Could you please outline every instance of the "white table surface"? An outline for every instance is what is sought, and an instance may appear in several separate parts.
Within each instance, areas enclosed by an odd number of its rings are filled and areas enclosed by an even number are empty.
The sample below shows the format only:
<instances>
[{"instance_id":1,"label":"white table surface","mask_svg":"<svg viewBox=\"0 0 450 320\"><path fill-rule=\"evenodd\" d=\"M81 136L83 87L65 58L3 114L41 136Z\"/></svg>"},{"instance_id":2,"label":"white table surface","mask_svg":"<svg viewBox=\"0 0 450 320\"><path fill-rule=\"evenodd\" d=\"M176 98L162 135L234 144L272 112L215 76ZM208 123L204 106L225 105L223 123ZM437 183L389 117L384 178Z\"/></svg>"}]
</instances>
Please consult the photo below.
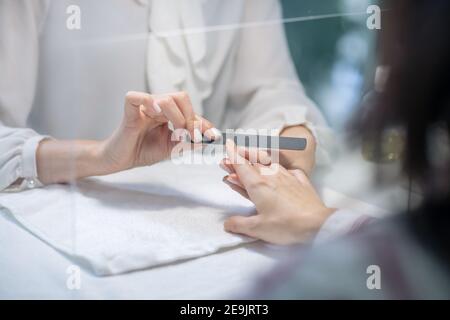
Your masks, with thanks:
<instances>
[{"instance_id":1,"label":"white table surface","mask_svg":"<svg viewBox=\"0 0 450 320\"><path fill-rule=\"evenodd\" d=\"M68 277L67 268L71 265L71 261L35 237L22 227L18 225L3 212L0 217L0 298L7 299L29 298L35 299L213 299L239 297L249 290L258 278L275 266L288 250L257 242L223 250L212 255L125 274L107 277L97 277L86 271L81 269L81 288L77 290L68 290L66 283ZM368 177L373 169L373 165L362 161L358 154L349 154L337 160L332 170L320 174L318 185L325 202L329 205L349 208L382 215L384 210L394 210L406 203L407 191L401 186L392 186L377 193L370 187L371 181Z\"/></svg>"}]
</instances>

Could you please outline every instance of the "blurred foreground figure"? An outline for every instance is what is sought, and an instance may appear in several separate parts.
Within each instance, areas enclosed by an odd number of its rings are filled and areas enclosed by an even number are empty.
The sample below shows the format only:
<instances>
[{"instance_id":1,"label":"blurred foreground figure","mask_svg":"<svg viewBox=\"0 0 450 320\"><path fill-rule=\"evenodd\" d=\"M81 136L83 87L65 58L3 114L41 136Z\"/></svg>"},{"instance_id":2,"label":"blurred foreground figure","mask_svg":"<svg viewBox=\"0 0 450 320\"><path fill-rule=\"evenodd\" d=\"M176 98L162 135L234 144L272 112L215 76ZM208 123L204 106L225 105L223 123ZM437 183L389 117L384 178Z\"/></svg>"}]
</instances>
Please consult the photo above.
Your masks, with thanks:
<instances>
[{"instance_id":1,"label":"blurred foreground figure","mask_svg":"<svg viewBox=\"0 0 450 320\"><path fill-rule=\"evenodd\" d=\"M380 299L450 299L450 270L449 266L450 242L449 152L450 92L450 38L447 33L450 28L450 3L446 1L421 1L399 1L388 11L383 12L379 62L390 70L383 90L379 93L375 104L358 117L357 135L376 142L379 151L384 131L395 127L405 134L405 148L403 156L404 173L420 188L424 196L422 205L414 211L400 214L392 218L373 223L353 234L334 243L318 248L313 252L302 252L260 282L253 295L263 298Z\"/></svg>"}]
</instances>

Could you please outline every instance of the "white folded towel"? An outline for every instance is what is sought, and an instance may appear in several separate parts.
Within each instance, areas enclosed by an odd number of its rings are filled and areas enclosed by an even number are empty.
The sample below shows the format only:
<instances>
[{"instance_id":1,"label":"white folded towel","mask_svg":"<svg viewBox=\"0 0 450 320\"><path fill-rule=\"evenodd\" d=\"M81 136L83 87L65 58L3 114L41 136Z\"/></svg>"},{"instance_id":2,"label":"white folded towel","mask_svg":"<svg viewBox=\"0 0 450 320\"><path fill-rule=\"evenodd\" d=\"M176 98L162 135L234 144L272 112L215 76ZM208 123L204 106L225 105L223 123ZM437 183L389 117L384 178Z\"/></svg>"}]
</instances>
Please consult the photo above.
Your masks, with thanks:
<instances>
[{"instance_id":1,"label":"white folded towel","mask_svg":"<svg viewBox=\"0 0 450 320\"><path fill-rule=\"evenodd\" d=\"M165 162L149 167L139 168L104 177L99 177L82 180L75 185L55 185L19 193L0 193L0 204L25 228L42 240L70 258L78 265L86 267L98 275L111 275L173 262L214 253L222 248L234 246L252 239L226 233L223 229L223 221L227 216L237 214L249 214L255 211L250 202L244 199L224 185L221 179L224 174L216 165L176 165L170 162Z\"/></svg>"}]
</instances>

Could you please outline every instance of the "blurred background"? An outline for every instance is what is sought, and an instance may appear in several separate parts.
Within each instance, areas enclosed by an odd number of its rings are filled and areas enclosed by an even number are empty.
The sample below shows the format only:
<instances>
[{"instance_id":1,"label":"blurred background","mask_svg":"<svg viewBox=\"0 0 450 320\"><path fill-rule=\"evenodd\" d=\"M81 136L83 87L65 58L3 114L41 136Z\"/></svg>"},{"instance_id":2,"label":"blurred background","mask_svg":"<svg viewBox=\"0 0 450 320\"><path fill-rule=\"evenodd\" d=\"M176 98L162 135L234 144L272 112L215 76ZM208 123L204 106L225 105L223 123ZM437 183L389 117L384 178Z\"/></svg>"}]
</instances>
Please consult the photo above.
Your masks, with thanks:
<instances>
[{"instance_id":1,"label":"blurred background","mask_svg":"<svg viewBox=\"0 0 450 320\"><path fill-rule=\"evenodd\" d=\"M362 107L363 98L373 89L375 71L377 66L376 57L376 44L379 30L370 30L366 25L369 15L366 11L369 5L378 5L382 10L386 10L382 1L356 0L323 0L319 1L309 0L281 0L285 22L284 25L290 51L298 73L307 93L322 111L335 135L335 150L332 161L333 172L316 171L316 176L322 187L340 192L353 198L357 198L368 204L391 211L408 209L412 204L420 201L419 193L413 192L409 181L399 179L399 147L395 145L397 133L388 137L386 147L390 151L382 161L373 159L364 150L370 149L370 142L362 141L361 145L350 147L347 143L349 122L357 109ZM383 185L375 183L377 175L387 177Z\"/></svg>"},{"instance_id":2,"label":"blurred background","mask_svg":"<svg viewBox=\"0 0 450 320\"><path fill-rule=\"evenodd\" d=\"M285 22L285 28L291 53L301 80L308 94L322 110L331 126L336 130L342 131L355 108L358 104L367 86L371 84L375 68L375 42L377 35L377 30L369 30L366 25L367 15L366 10L369 5L378 4L378 1L358 0L323 0L319 1L311 0L282 0L284 18L289 19L300 17L311 17L311 20ZM342 14L342 17L318 17L333 14Z\"/></svg>"}]
</instances>

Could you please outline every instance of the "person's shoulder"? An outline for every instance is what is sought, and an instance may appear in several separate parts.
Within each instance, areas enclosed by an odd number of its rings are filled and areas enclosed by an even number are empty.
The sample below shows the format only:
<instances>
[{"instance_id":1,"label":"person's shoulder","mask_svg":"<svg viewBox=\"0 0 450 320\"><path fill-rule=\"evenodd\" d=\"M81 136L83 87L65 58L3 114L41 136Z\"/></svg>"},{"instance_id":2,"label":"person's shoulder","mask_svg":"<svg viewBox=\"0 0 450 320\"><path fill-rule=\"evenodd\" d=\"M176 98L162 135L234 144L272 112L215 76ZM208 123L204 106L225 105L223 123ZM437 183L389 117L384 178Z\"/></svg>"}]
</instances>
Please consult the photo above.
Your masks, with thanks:
<instances>
[{"instance_id":1,"label":"person's shoulder","mask_svg":"<svg viewBox=\"0 0 450 320\"><path fill-rule=\"evenodd\" d=\"M36 29L40 29L45 17L51 2L50 0L35 0L31 1L27 0L2 0L0 3L0 13L4 13L11 17L20 17L21 22L27 22L31 25L36 27Z\"/></svg>"},{"instance_id":2,"label":"person's shoulder","mask_svg":"<svg viewBox=\"0 0 450 320\"><path fill-rule=\"evenodd\" d=\"M449 281L449 275L417 241L411 234L407 221L408 217L401 215L392 218L379 221L362 231L342 238L330 243L325 243L312 249L301 249L296 252L295 257L272 272L263 282L257 292L270 292L270 298L278 298L297 299L301 298L338 299L387 299L410 298L448 298L449 287L444 285Z\"/></svg>"}]
</instances>

